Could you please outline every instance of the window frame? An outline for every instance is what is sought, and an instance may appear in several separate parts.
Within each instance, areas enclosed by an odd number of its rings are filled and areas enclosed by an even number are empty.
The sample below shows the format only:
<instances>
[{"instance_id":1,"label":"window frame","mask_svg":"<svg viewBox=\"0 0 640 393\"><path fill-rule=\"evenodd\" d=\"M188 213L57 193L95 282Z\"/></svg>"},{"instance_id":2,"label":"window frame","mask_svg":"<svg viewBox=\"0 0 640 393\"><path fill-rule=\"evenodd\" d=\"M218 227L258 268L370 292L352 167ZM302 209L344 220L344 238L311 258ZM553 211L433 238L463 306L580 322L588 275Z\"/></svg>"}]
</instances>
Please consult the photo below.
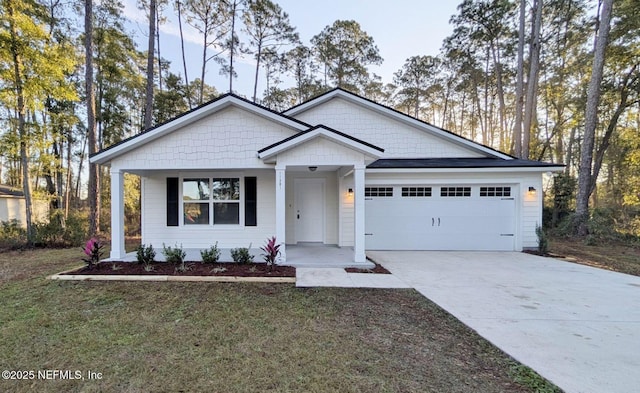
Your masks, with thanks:
<instances>
[{"instance_id":1,"label":"window frame","mask_svg":"<svg viewBox=\"0 0 640 393\"><path fill-rule=\"evenodd\" d=\"M440 198L468 198L472 196L472 186L440 186ZM458 195L459 192L462 195Z\"/></svg>"},{"instance_id":2,"label":"window frame","mask_svg":"<svg viewBox=\"0 0 640 393\"><path fill-rule=\"evenodd\" d=\"M394 186L365 186L364 193L364 198L394 198Z\"/></svg>"},{"instance_id":3,"label":"window frame","mask_svg":"<svg viewBox=\"0 0 640 393\"><path fill-rule=\"evenodd\" d=\"M179 226L184 228L203 229L221 228L230 229L236 228L240 229L245 227L245 203L244 174L233 172L207 173L199 172L195 173L182 173L178 176L179 180ZM192 201L184 199L184 181L188 179L208 179L209 183L209 197L208 201ZM239 199L235 200L217 200L213 198L213 183L214 179L238 179ZM185 224L184 207L185 203L204 203L208 203L209 209L209 224ZM238 203L238 223L215 224L214 208L215 203Z\"/></svg>"},{"instance_id":4,"label":"window frame","mask_svg":"<svg viewBox=\"0 0 640 393\"><path fill-rule=\"evenodd\" d=\"M490 185L492 186L479 186L479 196L482 198L498 198L496 197L508 198L512 197L512 186L496 186Z\"/></svg>"},{"instance_id":5,"label":"window frame","mask_svg":"<svg viewBox=\"0 0 640 393\"><path fill-rule=\"evenodd\" d=\"M433 193L433 187L429 186L420 186L410 185L408 186L402 186L400 191L401 197L406 198L428 198L432 197Z\"/></svg>"}]
</instances>

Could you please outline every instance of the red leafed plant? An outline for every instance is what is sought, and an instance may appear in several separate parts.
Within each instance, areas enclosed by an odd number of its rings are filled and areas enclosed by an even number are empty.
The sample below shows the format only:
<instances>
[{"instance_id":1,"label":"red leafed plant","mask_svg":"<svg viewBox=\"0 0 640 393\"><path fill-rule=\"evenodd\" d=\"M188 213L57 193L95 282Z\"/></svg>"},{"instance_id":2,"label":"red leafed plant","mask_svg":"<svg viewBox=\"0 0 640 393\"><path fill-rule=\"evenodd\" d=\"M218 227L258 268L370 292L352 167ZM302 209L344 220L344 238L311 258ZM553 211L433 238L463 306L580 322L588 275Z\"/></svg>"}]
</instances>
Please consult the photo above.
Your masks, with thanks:
<instances>
[{"instance_id":1,"label":"red leafed plant","mask_svg":"<svg viewBox=\"0 0 640 393\"><path fill-rule=\"evenodd\" d=\"M276 244L276 237L274 236L269 238L264 246L260 248L264 253L263 256L266 263L270 270L272 270L277 258L280 254L280 250L281 244Z\"/></svg>"},{"instance_id":2,"label":"red leafed plant","mask_svg":"<svg viewBox=\"0 0 640 393\"><path fill-rule=\"evenodd\" d=\"M95 238L90 238L87 242L83 248L83 250L87 258L83 258L83 260L87 265L88 268L93 268L99 261L102 256L102 250L104 246L101 244L99 240Z\"/></svg>"}]
</instances>

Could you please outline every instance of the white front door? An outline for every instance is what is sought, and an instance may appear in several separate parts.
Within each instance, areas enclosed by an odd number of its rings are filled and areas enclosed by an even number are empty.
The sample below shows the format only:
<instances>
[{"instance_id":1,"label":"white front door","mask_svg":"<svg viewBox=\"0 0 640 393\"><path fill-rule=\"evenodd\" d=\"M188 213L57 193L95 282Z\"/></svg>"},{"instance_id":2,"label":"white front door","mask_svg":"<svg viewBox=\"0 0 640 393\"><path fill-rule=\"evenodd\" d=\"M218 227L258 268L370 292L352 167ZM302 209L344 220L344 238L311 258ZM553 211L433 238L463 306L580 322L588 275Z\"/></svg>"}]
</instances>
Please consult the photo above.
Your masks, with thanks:
<instances>
[{"instance_id":1,"label":"white front door","mask_svg":"<svg viewBox=\"0 0 640 393\"><path fill-rule=\"evenodd\" d=\"M325 183L324 179L308 178L300 178L294 180L295 196L295 222L296 242L324 242L324 229Z\"/></svg>"}]
</instances>

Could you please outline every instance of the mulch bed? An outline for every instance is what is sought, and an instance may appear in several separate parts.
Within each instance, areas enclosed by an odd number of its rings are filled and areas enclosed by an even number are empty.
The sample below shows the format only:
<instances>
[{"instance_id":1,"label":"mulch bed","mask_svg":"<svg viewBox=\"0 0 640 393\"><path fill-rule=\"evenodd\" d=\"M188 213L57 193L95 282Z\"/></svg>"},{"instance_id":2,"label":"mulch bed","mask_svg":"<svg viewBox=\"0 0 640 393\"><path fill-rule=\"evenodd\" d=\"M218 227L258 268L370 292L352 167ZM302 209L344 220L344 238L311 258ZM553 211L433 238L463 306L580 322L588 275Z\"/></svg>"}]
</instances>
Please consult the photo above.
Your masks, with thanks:
<instances>
[{"instance_id":1,"label":"mulch bed","mask_svg":"<svg viewBox=\"0 0 640 393\"><path fill-rule=\"evenodd\" d=\"M379 264L375 263L375 267L370 269L356 268L345 268L345 271L349 273L364 273L385 274L391 274L388 270Z\"/></svg>"},{"instance_id":2,"label":"mulch bed","mask_svg":"<svg viewBox=\"0 0 640 393\"><path fill-rule=\"evenodd\" d=\"M176 270L177 265L172 263L162 262L155 262L150 265L154 268L150 271L145 270L145 266L141 264L129 262L101 262L91 269L84 267L70 272L62 273L65 275L160 275L183 276L226 276L249 277L295 277L295 268L290 266L283 266L275 265L271 271L265 263L240 264L236 263L226 263L206 264L199 262L185 262L188 270L183 272Z\"/></svg>"}]
</instances>

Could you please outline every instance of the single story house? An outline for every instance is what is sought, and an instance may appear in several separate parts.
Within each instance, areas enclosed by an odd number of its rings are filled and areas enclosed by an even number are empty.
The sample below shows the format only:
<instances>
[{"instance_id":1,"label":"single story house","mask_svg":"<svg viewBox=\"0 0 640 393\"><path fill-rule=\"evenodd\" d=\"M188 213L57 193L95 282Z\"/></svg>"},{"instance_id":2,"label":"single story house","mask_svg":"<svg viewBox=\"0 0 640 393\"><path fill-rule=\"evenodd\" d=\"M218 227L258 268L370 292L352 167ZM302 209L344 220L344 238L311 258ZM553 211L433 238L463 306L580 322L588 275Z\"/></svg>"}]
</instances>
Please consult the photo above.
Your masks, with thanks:
<instances>
[{"instance_id":1,"label":"single story house","mask_svg":"<svg viewBox=\"0 0 640 393\"><path fill-rule=\"evenodd\" d=\"M0 222L8 222L16 220L22 228L26 228L26 204L23 190L5 185L0 185ZM32 218L34 222L44 222L48 220L49 208L49 203L44 200L32 199Z\"/></svg>"},{"instance_id":2,"label":"single story house","mask_svg":"<svg viewBox=\"0 0 640 393\"><path fill-rule=\"evenodd\" d=\"M536 227L542 220L542 173L563 169L560 165L519 159L457 135L342 89L334 89L280 114L232 94L227 94L146 131L100 151L90 157L92 163L110 166L111 175L112 259L125 258L124 236L123 173L141 175L142 243L157 246L179 244L188 249L204 249L216 243L223 249L263 244L271 235L287 245L310 242L353 248L353 263L365 263L365 250L499 250L516 251L537 247Z\"/></svg>"}]
</instances>

